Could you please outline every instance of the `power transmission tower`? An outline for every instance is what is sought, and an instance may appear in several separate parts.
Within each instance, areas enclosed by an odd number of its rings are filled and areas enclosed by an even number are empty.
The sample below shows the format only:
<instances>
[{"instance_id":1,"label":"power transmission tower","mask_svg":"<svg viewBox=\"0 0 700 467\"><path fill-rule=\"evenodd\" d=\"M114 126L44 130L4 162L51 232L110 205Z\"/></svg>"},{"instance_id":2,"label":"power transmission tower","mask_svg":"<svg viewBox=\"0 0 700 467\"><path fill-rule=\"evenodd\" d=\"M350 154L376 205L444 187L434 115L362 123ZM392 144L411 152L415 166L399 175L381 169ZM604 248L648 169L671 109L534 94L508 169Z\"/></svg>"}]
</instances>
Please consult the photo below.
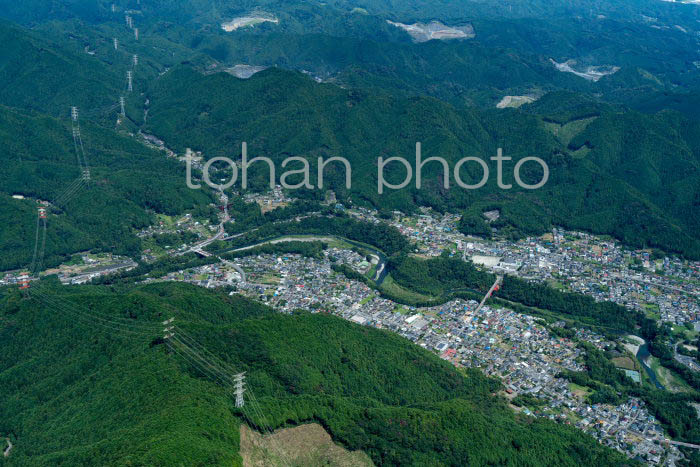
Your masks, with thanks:
<instances>
[{"instance_id":1,"label":"power transmission tower","mask_svg":"<svg viewBox=\"0 0 700 467\"><path fill-rule=\"evenodd\" d=\"M117 38L115 38L113 39L114 49L117 50L118 50L119 42Z\"/></svg>"},{"instance_id":2,"label":"power transmission tower","mask_svg":"<svg viewBox=\"0 0 700 467\"><path fill-rule=\"evenodd\" d=\"M134 67L138 65L138 62L139 58L137 54L134 54L133 57L133 65Z\"/></svg>"},{"instance_id":3,"label":"power transmission tower","mask_svg":"<svg viewBox=\"0 0 700 467\"><path fill-rule=\"evenodd\" d=\"M128 90L130 92L134 91L133 90L132 79L132 73L131 71L127 71Z\"/></svg>"},{"instance_id":4,"label":"power transmission tower","mask_svg":"<svg viewBox=\"0 0 700 467\"><path fill-rule=\"evenodd\" d=\"M77 107L73 106L71 108L71 116L72 134L76 151L79 168L82 172L83 168L82 161L79 150L79 146L78 142L81 136L80 133L80 128L78 122L79 112Z\"/></svg>"},{"instance_id":5,"label":"power transmission tower","mask_svg":"<svg viewBox=\"0 0 700 467\"><path fill-rule=\"evenodd\" d=\"M71 109L71 115L72 133L78 161L79 167L82 173L82 178L88 182L90 179L90 171L87 160L86 154L84 148L80 131L80 127L78 117L78 108L74 106Z\"/></svg>"},{"instance_id":6,"label":"power transmission tower","mask_svg":"<svg viewBox=\"0 0 700 467\"><path fill-rule=\"evenodd\" d=\"M120 97L120 101L121 113L122 117L125 117L125 99L124 97Z\"/></svg>"},{"instance_id":7,"label":"power transmission tower","mask_svg":"<svg viewBox=\"0 0 700 467\"><path fill-rule=\"evenodd\" d=\"M126 15L125 17L126 23L129 28L132 28L133 26L133 20L131 16L130 15Z\"/></svg>"},{"instance_id":8,"label":"power transmission tower","mask_svg":"<svg viewBox=\"0 0 700 467\"><path fill-rule=\"evenodd\" d=\"M135 40L138 41L139 37L139 30L138 28L134 28L134 32Z\"/></svg>"},{"instance_id":9,"label":"power transmission tower","mask_svg":"<svg viewBox=\"0 0 700 467\"><path fill-rule=\"evenodd\" d=\"M245 376L245 372L234 375L234 382L235 386L234 388L236 397L235 404L238 409L244 406L244 397L243 397L245 390L244 383Z\"/></svg>"},{"instance_id":10,"label":"power transmission tower","mask_svg":"<svg viewBox=\"0 0 700 467\"><path fill-rule=\"evenodd\" d=\"M30 288L30 280L29 275L25 274L22 275L18 277L20 285L19 289L21 290L25 290Z\"/></svg>"},{"instance_id":11,"label":"power transmission tower","mask_svg":"<svg viewBox=\"0 0 700 467\"><path fill-rule=\"evenodd\" d=\"M174 317L169 319L162 322L163 326L164 340L168 340L174 337L174 327L172 324L174 321Z\"/></svg>"}]
</instances>

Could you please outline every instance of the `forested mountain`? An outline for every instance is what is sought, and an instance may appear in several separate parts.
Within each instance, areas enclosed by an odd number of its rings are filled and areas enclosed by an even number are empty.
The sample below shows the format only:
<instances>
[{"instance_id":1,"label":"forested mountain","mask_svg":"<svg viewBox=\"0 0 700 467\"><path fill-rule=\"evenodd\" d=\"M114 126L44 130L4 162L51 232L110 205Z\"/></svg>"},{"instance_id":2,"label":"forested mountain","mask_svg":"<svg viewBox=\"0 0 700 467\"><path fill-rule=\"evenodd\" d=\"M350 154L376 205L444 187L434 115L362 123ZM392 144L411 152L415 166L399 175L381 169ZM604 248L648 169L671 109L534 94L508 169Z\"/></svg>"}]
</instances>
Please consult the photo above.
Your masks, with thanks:
<instances>
[{"instance_id":1,"label":"forested mountain","mask_svg":"<svg viewBox=\"0 0 700 467\"><path fill-rule=\"evenodd\" d=\"M575 26L562 22L567 6L557 4L549 17L532 1L528 11L514 11L497 20L486 14L490 2L473 2L462 18L476 25L476 39L412 43L407 34L387 23L389 5L374 1L364 6L370 14L350 10L341 1L328 5L270 3L258 6L281 20L227 33L219 28L220 21L255 8L253 4L157 2L115 3L77 1L18 6L5 9L6 16L34 27L32 32L5 22L0 27L8 50L0 67L4 79L0 94L4 105L55 115L66 121L69 106L79 105L82 116L102 126L111 126L118 111L118 97L126 95L128 117L120 129L134 132L142 125L181 151L186 147L204 150L207 156L235 154L243 139L260 155L346 155L359 175L351 193L356 201L377 204L375 160L377 156L410 155L416 141L422 141L426 157L440 154L452 162L467 155L493 156L499 146L513 159L536 155L553 167L551 182L536 193L497 190L492 183L477 192L439 189L436 165L427 166L426 190L406 190L383 197L382 208L410 210L420 204L467 211L466 217L478 218L484 209L498 208L504 213L499 226L517 235L540 232L554 224L612 234L633 246L651 246L698 257L698 124L674 114L642 115L601 101L637 96L634 106L649 113L675 106L692 118L692 110L661 98L639 106L641 93L662 97L671 82L676 88L695 79L691 35L677 29L651 26L678 19L685 6L644 4L654 24L631 13L630 6L593 1L587 8L606 12L606 19L583 15ZM620 71L594 82L557 70L548 58L564 61L575 50L583 64L611 64L609 57L627 60ZM541 94L540 101L517 110L476 109L470 104L493 105L507 91ZM213 71L238 63L278 66L244 82L222 73L204 77L191 69ZM343 87L317 83L281 68L308 69ZM120 17L128 9L143 30L137 42ZM430 5L413 2L413 20L429 20ZM13 186L4 191L39 195L38 181L27 181L32 188ZM27 131L28 119L7 132L8 138ZM449 2L441 6L446 18L463 7ZM125 93L127 70L133 72L135 93ZM144 225L146 217L124 215L131 227ZM395 19L409 20L409 10L397 7ZM620 54L619 47L628 49L637 43L646 44L634 53ZM334 171L327 179L337 187L343 175ZM168 203L154 201L148 209L163 210ZM193 202L175 202L171 212ZM138 69L132 62L134 52L141 56ZM80 241L80 246L115 242ZM428 94L448 101L412 97ZM112 36L121 41L118 51L112 47ZM171 200L177 188L162 190ZM148 116L143 111L147 98L151 100ZM135 172L120 181L129 184ZM575 90L565 95L555 89ZM39 146L28 150L37 156ZM16 267L21 260L6 261Z\"/></svg>"},{"instance_id":2,"label":"forested mountain","mask_svg":"<svg viewBox=\"0 0 700 467\"><path fill-rule=\"evenodd\" d=\"M385 219L396 209L412 215L422 206L463 215L457 226L466 234L514 239L559 227L615 236L628 247L652 247L693 259L700 259L700 7L659 0L0 0L0 271L25 270L39 241L38 205L47 209L45 267L66 263L77 251L109 252L141 260L143 248L137 232L172 214L219 221L224 210L233 218L199 254L152 256L130 271L100 279L91 285L64 287L52 276L34 280L28 290L0 288L0 435L13 441L12 456L0 458L3 465L242 465L239 428L242 422L259 431L319 422L339 446L365 452L377 465L626 465L632 462L573 427L515 413L501 395L501 384L475 369L461 369L395 334L300 310L286 316L230 292L156 281L168 273L244 254L279 252L321 256L322 242L254 245L287 234L337 235L355 243L369 243L386 254L387 282L418 297L403 304L442 303L461 294L478 299L494 284L494 276L447 254L433 259L416 258L410 238L382 222L371 224L348 217L343 206L371 206ZM317 157L345 156L352 164L351 189L339 164L327 167L324 190L298 190L298 200L271 211L244 200L238 184L228 192L230 208L218 211L212 190L187 188L183 163L145 143L145 133L182 156L186 148L239 161L242 142L247 142L249 157L268 156L276 162L278 183L283 159L298 155L310 161L311 185L316 185ZM507 276L492 303L568 321L564 333L574 324L643 335L663 365L678 370L670 331L640 311ZM612 367L614 397L639 394L674 439L696 442L695 414L680 393L642 392ZM437 155L449 161L451 188L442 187L441 166L433 162L423 169L423 186L377 192L377 158L399 156L414 162L416 143L421 142L423 159ZM237 408L211 356L243 372L263 411ZM515 163L533 155L547 162L549 183L537 190L519 189L512 174ZM452 169L465 156L486 160L491 174L482 189L470 190L456 186ZM197 352L211 352L204 360L164 337L164 321L174 317L179 336L202 345ZM146 238L158 247L200 237L205 228ZM599 388L591 350L586 371L568 375L589 388ZM478 164L468 162L460 171L464 183L477 183L484 174ZM260 165L251 171L251 191L267 190L267 171ZM392 290L347 267L348 276L373 286L382 297ZM532 162L521 169L524 182L539 182L543 171ZM394 163L384 170L388 182L401 183L405 167ZM513 188L500 188L494 156L503 148L503 181ZM323 202L330 187L342 205ZM79 118L71 119L71 106L79 107Z\"/></svg>"},{"instance_id":3,"label":"forested mountain","mask_svg":"<svg viewBox=\"0 0 700 467\"><path fill-rule=\"evenodd\" d=\"M387 209L411 210L417 204L428 204L438 209L503 210L502 226L512 228L516 234L541 233L553 224L611 234L633 245L655 246L697 257L700 251L698 247L698 182L699 155L698 124L677 114L641 115L573 95L555 94L528 108L480 111L476 109L457 107L429 98L405 99L383 94L345 90L328 84L317 84L305 76L276 69L266 70L245 81L223 73L205 76L186 68L172 70L156 81L147 94L150 104L146 128L182 150L186 146L203 151L208 158L223 155L239 157L241 141L247 141L252 155L264 155L280 162L289 155L307 156L313 164L316 157L341 155L353 162L353 199ZM498 189L495 176L480 190L442 189L439 164L425 166L425 186L377 195L376 158L400 155L414 161L414 144L422 141L424 158L441 155L453 165L461 158L473 154L487 160L500 146L514 162L526 156L538 156L550 165L550 182L541 190ZM398 183L406 170L397 165L386 168ZM343 173L328 175L342 193ZM541 169L533 168L527 175L533 184L541 178ZM470 167L470 184L479 181L482 170ZM512 184L512 166L508 166L504 181Z\"/></svg>"},{"instance_id":4,"label":"forested mountain","mask_svg":"<svg viewBox=\"0 0 700 467\"><path fill-rule=\"evenodd\" d=\"M367 2L361 6L344 2L238 2L191 0L183 2L149 0L142 2L40 2L36 4L8 5L0 15L48 33L58 41L71 41L86 34L75 29L75 21L109 35L87 38L86 44L98 49L106 38L117 37L127 42L132 49L163 64L177 57L184 59L188 51L216 60L223 67L242 64L307 70L326 79L357 88L378 88L401 94L430 95L455 102L492 107L506 94L540 95L549 90L561 89L598 94L617 102L626 102L640 95L700 85L697 46L698 13L696 7L653 0L638 2L589 1L583 2L498 2L492 1L442 2L436 6L428 2ZM411 23L438 20L449 26L471 26L475 38L414 44L406 32L386 21ZM260 15L276 20L224 32L220 26L233 18ZM608 76L587 77L557 70L552 61L572 64L572 70L584 74L599 67L620 70ZM131 32L123 26L123 13L127 10L134 18L148 47L144 47L129 38Z\"/></svg>"},{"instance_id":5,"label":"forested mountain","mask_svg":"<svg viewBox=\"0 0 700 467\"><path fill-rule=\"evenodd\" d=\"M0 56L0 103L5 106L18 107L39 111L56 116L69 117L71 105L90 110L91 115L105 113L112 109L125 83L125 74L118 74L87 54L75 54L64 47L4 21L0 21L0 39L3 45L3 52Z\"/></svg>"},{"instance_id":6,"label":"forested mountain","mask_svg":"<svg viewBox=\"0 0 700 467\"><path fill-rule=\"evenodd\" d=\"M46 247L46 266L55 266L75 252L94 249L135 256L140 252L140 245L132 230L153 224L153 213L178 214L190 209L205 213L213 200L207 192L189 190L184 183L184 166L136 141L105 128L84 124L82 129L92 180L65 205L53 206L49 213ZM0 107L0 137L5 143L0 151L0 159L4 169L0 175L0 215L3 228L0 232L0 270L19 268L30 264L34 242L36 218L36 200L54 201L82 175L78 166L70 123L50 117ZM12 199L10 195L23 195L25 200Z\"/></svg>"},{"instance_id":7,"label":"forested mountain","mask_svg":"<svg viewBox=\"0 0 700 467\"><path fill-rule=\"evenodd\" d=\"M164 284L118 289L83 287L66 290L55 284L44 283L32 298L22 299L17 291L0 290L0 335L4 357L0 361L0 432L11 435L14 447L11 458L0 458L0 465L171 464L241 465L238 428L245 418L275 427L314 421L322 423L340 445L365 451L377 464L399 465L512 464L545 465L622 465L625 458L571 427L545 420L517 417L501 399L491 395L500 385L474 369L462 374L449 363L395 335L351 324L335 317L305 314L283 316L242 298L184 285ZM238 371L246 371L249 390L255 391L263 413L237 409L224 387L208 379L165 344L160 333L160 321L173 316L181 329ZM108 328L96 316L128 323ZM152 334L133 333L149 322L156 325Z\"/></svg>"}]
</instances>

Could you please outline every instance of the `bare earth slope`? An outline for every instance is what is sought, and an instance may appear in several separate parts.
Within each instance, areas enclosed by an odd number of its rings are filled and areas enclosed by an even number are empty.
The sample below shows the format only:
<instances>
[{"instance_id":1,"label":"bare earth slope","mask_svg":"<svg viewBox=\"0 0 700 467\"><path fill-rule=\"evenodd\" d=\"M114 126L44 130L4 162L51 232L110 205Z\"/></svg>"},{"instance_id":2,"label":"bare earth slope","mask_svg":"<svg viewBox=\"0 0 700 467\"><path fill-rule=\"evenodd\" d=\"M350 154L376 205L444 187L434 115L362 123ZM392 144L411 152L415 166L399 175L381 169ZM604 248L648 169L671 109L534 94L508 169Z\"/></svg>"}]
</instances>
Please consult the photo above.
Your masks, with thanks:
<instances>
[{"instance_id":1,"label":"bare earth slope","mask_svg":"<svg viewBox=\"0 0 700 467\"><path fill-rule=\"evenodd\" d=\"M301 466L365 467L374 465L369 457L363 451L349 451L335 444L321 425L317 424L305 424L296 427L279 430L270 435L264 436L244 425L241 426L240 451L244 467L266 467L288 465Z\"/></svg>"}]
</instances>

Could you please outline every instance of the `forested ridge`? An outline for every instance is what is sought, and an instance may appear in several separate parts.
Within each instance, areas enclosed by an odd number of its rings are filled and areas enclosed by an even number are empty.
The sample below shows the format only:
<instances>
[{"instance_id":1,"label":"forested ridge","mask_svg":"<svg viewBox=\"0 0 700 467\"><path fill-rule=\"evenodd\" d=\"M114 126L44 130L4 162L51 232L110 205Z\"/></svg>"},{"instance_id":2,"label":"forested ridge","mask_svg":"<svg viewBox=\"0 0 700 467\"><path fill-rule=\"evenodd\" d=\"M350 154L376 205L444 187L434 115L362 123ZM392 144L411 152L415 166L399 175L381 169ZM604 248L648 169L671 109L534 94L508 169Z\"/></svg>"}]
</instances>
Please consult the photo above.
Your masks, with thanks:
<instances>
[{"instance_id":1,"label":"forested ridge","mask_svg":"<svg viewBox=\"0 0 700 467\"><path fill-rule=\"evenodd\" d=\"M133 231L153 224L153 213L178 214L188 210L206 215L213 199L208 192L189 190L184 183L184 166L132 139L86 122L82 126L92 181L75 195L66 206L53 206L49 212L46 248L46 266L55 266L77 251L96 249L138 257L141 247ZM77 162L70 124L63 120L41 115L31 114L0 106L0 137L7 142L0 151L3 168L0 178L0 216L4 227L0 232L0 270L24 267L31 261L36 220L36 200L54 201L82 174ZM12 199L10 195L23 195L25 200Z\"/></svg>"},{"instance_id":2,"label":"forested ridge","mask_svg":"<svg viewBox=\"0 0 700 467\"><path fill-rule=\"evenodd\" d=\"M320 202L330 187L344 206L374 206L386 218L392 209L414 214L420 206L463 214L459 229L466 234L512 238L540 234L554 226L612 235L631 247L652 247L690 258L700 258L700 122L696 104L700 87L699 7L655 0L434 0L299 1L263 0L0 0L0 164L0 270L24 268L32 260L38 201L53 201L81 175L71 134L70 106L77 106L92 178L65 206L55 202L48 210L45 267L61 264L78 251L107 251L140 260L142 247L136 231L155 224L159 214L217 218L216 200L209 191L187 189L183 165L139 140L142 132L155 135L180 156L187 148L236 159L245 140L251 156L265 155L279 163L291 154L309 159L315 175L317 157L343 156L351 160L353 188L344 189L345 174L336 166L327 168L325 190L297 191L300 200L270 212L234 200L226 233L242 236L207 247L224 258L272 252L320 257L325 246L319 242L265 245L238 252L229 251L289 234L333 235L372 245L387 254L392 290L340 265L332 268L378 289L377 293L409 305L433 305L457 297L480 299L496 278L467 263L445 256L425 261L411 255L411 245L396 228L359 222ZM399 336L318 313L281 314L240 296L173 283L135 284L139 280L219 261L190 254L167 256L85 286L61 287L54 276L33 283L28 292L0 288L0 439L10 437L14 450L0 465L240 465L239 425L282 427L318 422L345 448L363 450L379 465L625 465L634 463L572 427L513 413L499 394L501 384L476 370L462 371ZM673 438L698 443L700 436L691 402L700 401L698 376L675 361L670 328L617 305L507 276L491 304L567 323L556 331L571 337L573 326L589 326L605 334L636 332L648 340L652 354L686 381L693 391L677 395L632 385L609 361L612 354L586 348L585 371L562 375L592 390L592 402L616 402L628 396L640 397ZM461 157L476 156L490 163L488 185L476 191L439 187L439 165L426 165L422 187L377 194L376 158L402 156L411 161L419 140L425 157L442 156L453 166ZM267 418L236 409L226 389L170 350L161 333L163 320L173 317L181 328L237 371L243 371ZM493 157L499 147L513 160L505 164L505 183L513 183L512 166L525 156L541 157L551 170L549 183L541 190L499 189ZM474 38L419 42L387 20L409 24L439 20L448 26L473 27ZM249 14L269 15L277 20L224 32L221 23ZM232 76L236 64L267 68L246 80ZM253 190L267 189L266 174L258 168L251 175ZM465 183L480 180L479 166L470 163L462 172ZM508 97L535 101L517 108L495 108ZM525 181L539 181L540 169L527 164L521 172ZM387 168L388 181L401 182L404 169L396 164ZM195 239L181 234L158 237L155 244ZM487 224L483 212L497 209L501 217ZM397 296L404 288L412 293L409 301ZM126 72L132 72L133 90L127 89ZM125 24L129 14L141 35ZM125 114L120 116L119 98L124 96Z\"/></svg>"},{"instance_id":3,"label":"forested ridge","mask_svg":"<svg viewBox=\"0 0 700 467\"><path fill-rule=\"evenodd\" d=\"M504 402L491 395L501 384L472 369L463 374L436 356L391 333L354 325L335 317L302 313L292 316L280 315L245 299L175 283L111 288L90 286L65 288L45 281L55 301L112 318L126 318L137 324L155 323L172 316L182 329L235 369L247 372L247 385L254 391L272 427L318 420L340 444L367 452L376 463L410 465L456 465L468 460L470 465L505 464L556 465L622 465L625 458L571 427L515 415ZM238 425L245 420L221 387L208 380L167 349L159 333L137 337L101 327L29 297L21 297L16 290L3 289L0 316L0 389L0 433L10 436L15 446L11 457L0 461L7 465L68 465L114 463L238 465Z\"/></svg>"},{"instance_id":4,"label":"forested ridge","mask_svg":"<svg viewBox=\"0 0 700 467\"><path fill-rule=\"evenodd\" d=\"M477 219L486 209L499 209L503 215L494 226L515 236L542 233L554 225L613 235L628 244L639 247L653 246L697 258L700 250L697 227L700 167L700 124L676 114L646 115L596 103L574 95L555 95L529 110L482 111L457 107L428 98L403 99L380 94L345 90L326 84L318 84L300 74L268 69L245 81L223 73L204 76L188 68L172 70L155 82L149 91L150 107L147 128L181 149L188 145L204 151L206 157L224 156L240 158L242 141L247 141L251 156L265 155L280 164L289 154L309 158L314 175L316 158L341 155L351 161L353 186L348 194L342 169L330 168L325 183L356 201L380 208L412 211L416 205L428 205L440 210L461 210ZM423 170L424 184L420 191L410 184L406 189L377 194L377 157L398 156L414 161L415 142L422 142L423 158L443 156L453 167L460 158L475 155L490 163L489 183L477 190L466 190L452 184L450 190L442 187L439 164L427 164ZM527 155L540 157L549 165L550 179L543 188L531 191L519 189L513 180L513 164ZM496 186L496 165L489 160L500 146L513 161L504 166L504 180L515 187L505 190ZM523 166L522 178L531 184L541 180L542 170L535 164ZM462 171L464 183L474 183L481 179L482 169L473 163ZM405 169L398 164L386 167L387 178L395 184L403 180ZM257 166L254 181L259 188L268 183L269 173ZM588 122L564 133L552 126ZM465 233L483 234L483 226L465 227ZM214 102L206 96L213 88L221 98Z\"/></svg>"}]
</instances>

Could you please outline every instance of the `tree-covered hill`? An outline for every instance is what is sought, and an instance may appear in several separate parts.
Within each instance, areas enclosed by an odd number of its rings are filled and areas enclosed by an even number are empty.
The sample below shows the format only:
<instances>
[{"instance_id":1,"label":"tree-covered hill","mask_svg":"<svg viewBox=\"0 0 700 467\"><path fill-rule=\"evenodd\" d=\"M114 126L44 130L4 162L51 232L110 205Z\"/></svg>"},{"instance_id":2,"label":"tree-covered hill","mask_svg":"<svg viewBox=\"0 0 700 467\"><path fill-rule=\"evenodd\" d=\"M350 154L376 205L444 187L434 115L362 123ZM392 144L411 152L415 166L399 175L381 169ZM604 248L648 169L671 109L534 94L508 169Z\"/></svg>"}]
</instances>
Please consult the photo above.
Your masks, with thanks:
<instances>
[{"instance_id":1,"label":"tree-covered hill","mask_svg":"<svg viewBox=\"0 0 700 467\"><path fill-rule=\"evenodd\" d=\"M146 128L179 149L187 147L204 151L207 157L221 156L240 157L240 142L247 141L251 157L264 154L279 163L291 154L310 158L312 166L317 157L344 156L354 165L352 196L357 202L369 202L380 208L411 210L417 204L430 205L438 209L467 209L470 215L488 209L500 209L503 215L498 226L512 230L516 235L541 233L553 224L611 234L634 246L654 246L696 257L700 254L700 245L694 219L698 219L697 182L699 159L698 123L673 114L642 115L569 94L557 93L521 110L510 109L481 111L473 108L456 107L431 98L398 98L387 94L349 90L316 82L300 74L270 68L245 81L223 73L203 75L185 67L166 72L148 91L149 117ZM477 156L487 161L500 147L514 162L526 156L537 156L549 163L550 181L540 190L500 189L496 186L496 165L490 161L491 176L486 186L478 190L465 190L455 186L445 191L438 177L441 169L437 163L424 167L424 186L377 195L377 157L401 156L415 161L415 142L422 142L423 157L442 156L453 165L464 156ZM541 179L541 169L525 165L524 180L535 183ZM476 167L469 167L463 176L464 182L477 183L483 173ZM405 172L399 165L386 167L391 181L399 184ZM328 177L342 193L342 174L335 173ZM512 165L505 165L504 182L513 184Z\"/></svg>"},{"instance_id":2,"label":"tree-covered hill","mask_svg":"<svg viewBox=\"0 0 700 467\"><path fill-rule=\"evenodd\" d=\"M152 224L154 213L177 214L188 210L206 213L212 200L208 192L190 190L185 186L183 165L133 139L85 122L81 127L91 174L91 182L71 198L66 205L53 206L49 212L46 247L46 266L54 266L73 253L90 249L99 249L137 256L141 245L132 230ZM0 270L24 267L31 262L35 238L36 200L54 201L81 176L69 122L38 114L29 114L0 106L0 138L6 142L0 150L0 159L4 169L0 175L0 215L3 227L0 231ZM11 195L24 195L24 200L11 199Z\"/></svg>"},{"instance_id":3,"label":"tree-covered hill","mask_svg":"<svg viewBox=\"0 0 700 467\"><path fill-rule=\"evenodd\" d=\"M5 21L0 21L0 40L3 45L3 52L0 56L0 103L6 106L23 108L42 112L57 116L70 116L70 106L77 106L90 112L93 116L103 114L115 106L126 82L123 70L112 70L95 58L85 53L79 54L67 49L61 44L49 41L39 35Z\"/></svg>"},{"instance_id":4,"label":"tree-covered hill","mask_svg":"<svg viewBox=\"0 0 700 467\"><path fill-rule=\"evenodd\" d=\"M677 5L655 0L614 2L597 0L576 2L531 0L524 2L471 1L467 2L371 1L358 5L343 0L323 3L273 0L263 2L211 0L121 2L76 0L68 2L13 2L0 10L0 15L42 31L59 41L72 41L79 35L91 49L99 49L112 37L119 37L145 57L156 59L162 65L175 57L203 54L227 67L238 63L306 70L356 88L377 88L401 94L430 95L455 102L492 106L506 94L540 95L547 90L564 89L595 94L621 103L637 97L700 85L700 72L694 64L700 60L696 45L698 8L688 5ZM451 26L471 24L477 33L474 39L413 44L408 34L385 21L389 20L407 22L440 20ZM621 70L596 82L556 70L549 58L562 62L573 59L578 67L619 66ZM231 33L221 31L221 23L236 17L257 14L273 16L279 21L238 29ZM124 11L131 11L146 40L142 45L131 40L122 18ZM81 29L94 29L108 34L103 37L90 37L74 27L77 21Z\"/></svg>"},{"instance_id":5,"label":"tree-covered hill","mask_svg":"<svg viewBox=\"0 0 700 467\"><path fill-rule=\"evenodd\" d=\"M410 465L621 465L625 458L570 427L543 420L514 415L504 402L491 395L499 385L473 369L463 374L436 356L395 335L321 315L280 315L242 298L185 285L161 284L113 289L93 286L65 289L46 281L23 299L16 290L3 290L0 299L0 434L10 436L15 446L9 458L0 458L0 465L72 465L119 464L144 465L242 465L238 453L239 427L249 412L236 409L223 387L207 379L181 358L169 351L161 338L159 321L174 316L178 327L236 370L247 372L247 384L259 402L268 424L275 427L313 421L323 424L336 441L351 449L363 449L377 464ZM156 323L153 334L128 334L149 323ZM261 417L250 412L250 422L260 423ZM122 323L110 329L105 320Z\"/></svg>"}]
</instances>

